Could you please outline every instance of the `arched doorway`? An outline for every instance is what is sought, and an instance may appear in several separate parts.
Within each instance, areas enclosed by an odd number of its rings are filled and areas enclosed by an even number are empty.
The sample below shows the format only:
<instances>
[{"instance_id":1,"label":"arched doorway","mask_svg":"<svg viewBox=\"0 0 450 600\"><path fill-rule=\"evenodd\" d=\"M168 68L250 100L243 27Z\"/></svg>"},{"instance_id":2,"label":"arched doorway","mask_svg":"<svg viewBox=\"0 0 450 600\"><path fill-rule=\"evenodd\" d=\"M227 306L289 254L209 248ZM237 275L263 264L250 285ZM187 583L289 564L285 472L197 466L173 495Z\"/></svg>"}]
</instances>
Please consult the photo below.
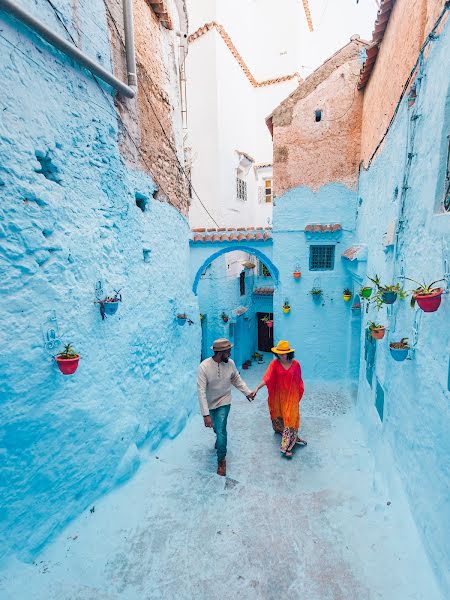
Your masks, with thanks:
<instances>
[{"instance_id":1,"label":"arched doorway","mask_svg":"<svg viewBox=\"0 0 450 600\"><path fill-rule=\"evenodd\" d=\"M268 351L273 344L273 329L266 325L266 320L273 320L273 292L278 282L278 270L267 255L257 249L246 246L234 246L215 251L203 261L195 276L193 289L197 296L202 317L202 360L211 354L210 346L215 338L228 337L233 343L232 357L240 370L247 360L251 360L256 351Z\"/></svg>"}]
</instances>

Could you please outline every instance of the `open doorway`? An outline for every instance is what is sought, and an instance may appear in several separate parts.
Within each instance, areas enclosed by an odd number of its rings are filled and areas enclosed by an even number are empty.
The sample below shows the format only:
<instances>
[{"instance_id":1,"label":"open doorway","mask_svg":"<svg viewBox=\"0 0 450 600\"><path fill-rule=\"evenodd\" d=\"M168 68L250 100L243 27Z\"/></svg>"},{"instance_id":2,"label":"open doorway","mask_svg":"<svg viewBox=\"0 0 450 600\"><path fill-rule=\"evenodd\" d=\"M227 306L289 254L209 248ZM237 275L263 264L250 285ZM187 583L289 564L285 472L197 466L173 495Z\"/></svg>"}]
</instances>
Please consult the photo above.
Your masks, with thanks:
<instances>
[{"instance_id":1,"label":"open doorway","mask_svg":"<svg viewBox=\"0 0 450 600\"><path fill-rule=\"evenodd\" d=\"M270 352L273 345L273 327L268 327L265 321L262 321L263 317L268 317L268 319L273 321L273 313L258 312L256 313L257 319L257 324L258 346L258 351L266 352Z\"/></svg>"}]
</instances>

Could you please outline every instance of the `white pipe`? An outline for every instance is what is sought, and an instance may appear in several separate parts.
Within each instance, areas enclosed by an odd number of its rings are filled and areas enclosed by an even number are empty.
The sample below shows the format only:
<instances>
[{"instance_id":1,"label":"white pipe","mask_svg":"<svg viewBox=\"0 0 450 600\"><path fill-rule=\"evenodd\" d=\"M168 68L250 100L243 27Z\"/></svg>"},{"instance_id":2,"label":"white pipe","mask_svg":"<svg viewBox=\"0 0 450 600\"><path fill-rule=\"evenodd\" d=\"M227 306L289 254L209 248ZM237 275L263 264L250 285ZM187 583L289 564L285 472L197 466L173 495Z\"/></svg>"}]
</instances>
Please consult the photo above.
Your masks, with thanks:
<instances>
[{"instance_id":1,"label":"white pipe","mask_svg":"<svg viewBox=\"0 0 450 600\"><path fill-rule=\"evenodd\" d=\"M137 85L136 60L134 37L133 12L132 0L123 0L123 19L124 23L125 45L126 53L127 75L128 85L135 89L136 89Z\"/></svg>"},{"instance_id":2,"label":"white pipe","mask_svg":"<svg viewBox=\"0 0 450 600\"><path fill-rule=\"evenodd\" d=\"M130 87L115 77L108 71L92 60L75 46L56 34L39 21L18 6L10 0L0 0L0 8L10 14L15 18L37 33L44 39L60 51L74 59L94 74L117 90L123 95L130 98L135 97L135 91Z\"/></svg>"}]
</instances>

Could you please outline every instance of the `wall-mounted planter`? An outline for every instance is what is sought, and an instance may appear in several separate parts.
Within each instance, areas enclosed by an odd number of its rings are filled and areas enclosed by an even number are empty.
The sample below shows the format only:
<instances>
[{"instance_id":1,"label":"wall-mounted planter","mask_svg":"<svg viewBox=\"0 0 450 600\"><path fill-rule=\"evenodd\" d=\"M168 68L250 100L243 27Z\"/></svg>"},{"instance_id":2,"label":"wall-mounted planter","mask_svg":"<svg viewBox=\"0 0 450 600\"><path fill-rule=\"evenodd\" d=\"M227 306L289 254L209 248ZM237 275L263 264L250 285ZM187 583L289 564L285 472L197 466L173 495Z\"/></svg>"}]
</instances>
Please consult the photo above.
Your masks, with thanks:
<instances>
[{"instance_id":1,"label":"wall-mounted planter","mask_svg":"<svg viewBox=\"0 0 450 600\"><path fill-rule=\"evenodd\" d=\"M285 314L289 314L289 313L291 309L291 307L289 306L284 305L282 308L283 313Z\"/></svg>"},{"instance_id":2,"label":"wall-mounted planter","mask_svg":"<svg viewBox=\"0 0 450 600\"><path fill-rule=\"evenodd\" d=\"M352 296L352 294L343 294L343 297L345 302L349 302L351 300Z\"/></svg>"},{"instance_id":3,"label":"wall-mounted planter","mask_svg":"<svg viewBox=\"0 0 450 600\"><path fill-rule=\"evenodd\" d=\"M75 353L72 348L70 343L64 346L64 351L56 356L55 357L59 370L65 375L71 375L77 370L80 358L80 355Z\"/></svg>"},{"instance_id":4,"label":"wall-mounted planter","mask_svg":"<svg viewBox=\"0 0 450 600\"><path fill-rule=\"evenodd\" d=\"M370 298L371 294L372 294L373 288L368 286L366 286L362 288L361 287L360 294L364 299L366 299Z\"/></svg>"},{"instance_id":5,"label":"wall-mounted planter","mask_svg":"<svg viewBox=\"0 0 450 600\"><path fill-rule=\"evenodd\" d=\"M382 291L381 293L381 297L384 304L392 305L397 299L398 294L396 292L390 291Z\"/></svg>"},{"instance_id":6,"label":"wall-mounted planter","mask_svg":"<svg viewBox=\"0 0 450 600\"><path fill-rule=\"evenodd\" d=\"M294 271L293 274L294 279L299 280L301 276L301 272L299 271Z\"/></svg>"},{"instance_id":7,"label":"wall-mounted planter","mask_svg":"<svg viewBox=\"0 0 450 600\"><path fill-rule=\"evenodd\" d=\"M273 327L273 320L268 320L267 319L266 324L269 329Z\"/></svg>"},{"instance_id":8,"label":"wall-mounted planter","mask_svg":"<svg viewBox=\"0 0 450 600\"><path fill-rule=\"evenodd\" d=\"M247 370L249 368L247 363L245 363L242 365L242 369Z\"/></svg>"},{"instance_id":9,"label":"wall-mounted planter","mask_svg":"<svg viewBox=\"0 0 450 600\"><path fill-rule=\"evenodd\" d=\"M355 311L360 310L361 310L361 305L360 303L356 303L352 305L351 309Z\"/></svg>"},{"instance_id":10,"label":"wall-mounted planter","mask_svg":"<svg viewBox=\"0 0 450 600\"><path fill-rule=\"evenodd\" d=\"M190 325L193 323L188 317L186 313L179 313L181 314L177 314L176 318L178 325L183 326L186 322Z\"/></svg>"},{"instance_id":11,"label":"wall-mounted planter","mask_svg":"<svg viewBox=\"0 0 450 600\"><path fill-rule=\"evenodd\" d=\"M385 327L375 327L377 328L372 328L370 329L372 337L377 340L380 340L384 338L385 334Z\"/></svg>"},{"instance_id":12,"label":"wall-mounted planter","mask_svg":"<svg viewBox=\"0 0 450 600\"><path fill-rule=\"evenodd\" d=\"M104 304L104 310L105 314L109 315L113 315L117 312L119 305L119 301L105 301Z\"/></svg>"},{"instance_id":13,"label":"wall-mounted planter","mask_svg":"<svg viewBox=\"0 0 450 600\"><path fill-rule=\"evenodd\" d=\"M427 312L435 312L439 307L441 303L441 298L444 290L441 288L436 288L432 293L426 295L413 293L413 297L422 311Z\"/></svg>"},{"instance_id":14,"label":"wall-mounted planter","mask_svg":"<svg viewBox=\"0 0 450 600\"><path fill-rule=\"evenodd\" d=\"M408 356L409 348L406 348L398 349L390 347L390 351L391 355L395 361L400 362L404 361Z\"/></svg>"}]
</instances>

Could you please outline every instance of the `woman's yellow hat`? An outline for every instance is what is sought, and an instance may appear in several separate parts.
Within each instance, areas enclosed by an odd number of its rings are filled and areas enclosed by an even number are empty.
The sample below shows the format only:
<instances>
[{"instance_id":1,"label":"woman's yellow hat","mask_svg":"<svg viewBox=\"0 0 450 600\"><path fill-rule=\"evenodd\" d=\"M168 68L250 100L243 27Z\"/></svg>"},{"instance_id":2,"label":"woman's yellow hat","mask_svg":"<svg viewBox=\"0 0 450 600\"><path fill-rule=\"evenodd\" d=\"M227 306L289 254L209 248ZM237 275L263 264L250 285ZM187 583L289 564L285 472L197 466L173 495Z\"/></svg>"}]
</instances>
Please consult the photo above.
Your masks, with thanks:
<instances>
[{"instance_id":1,"label":"woman's yellow hat","mask_svg":"<svg viewBox=\"0 0 450 600\"><path fill-rule=\"evenodd\" d=\"M271 351L276 354L287 354L295 351L295 349L290 347L290 346L289 342L284 340L280 340L277 345L276 347L272 347Z\"/></svg>"}]
</instances>

